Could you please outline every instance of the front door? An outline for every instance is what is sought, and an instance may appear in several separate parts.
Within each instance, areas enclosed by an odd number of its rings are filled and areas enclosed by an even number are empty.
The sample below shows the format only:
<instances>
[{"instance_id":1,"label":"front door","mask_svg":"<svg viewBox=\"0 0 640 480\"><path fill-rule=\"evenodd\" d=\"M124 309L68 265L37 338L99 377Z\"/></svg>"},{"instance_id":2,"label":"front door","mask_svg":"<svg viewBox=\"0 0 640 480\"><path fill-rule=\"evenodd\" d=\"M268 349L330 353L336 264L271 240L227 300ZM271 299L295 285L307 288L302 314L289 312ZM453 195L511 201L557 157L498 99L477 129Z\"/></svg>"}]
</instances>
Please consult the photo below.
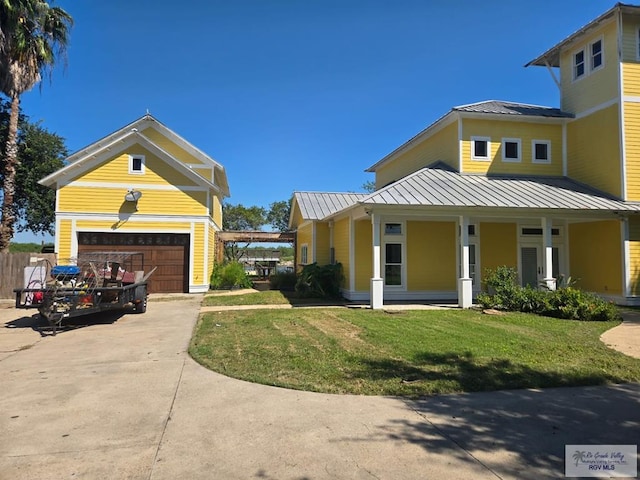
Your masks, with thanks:
<instances>
[{"instance_id":1,"label":"front door","mask_svg":"<svg viewBox=\"0 0 640 480\"><path fill-rule=\"evenodd\" d=\"M539 245L525 245L520 248L521 274L522 286L530 286L536 289L543 279L543 264L542 247ZM559 247L555 246L552 249L552 277L558 279L560 272L560 254Z\"/></svg>"}]
</instances>

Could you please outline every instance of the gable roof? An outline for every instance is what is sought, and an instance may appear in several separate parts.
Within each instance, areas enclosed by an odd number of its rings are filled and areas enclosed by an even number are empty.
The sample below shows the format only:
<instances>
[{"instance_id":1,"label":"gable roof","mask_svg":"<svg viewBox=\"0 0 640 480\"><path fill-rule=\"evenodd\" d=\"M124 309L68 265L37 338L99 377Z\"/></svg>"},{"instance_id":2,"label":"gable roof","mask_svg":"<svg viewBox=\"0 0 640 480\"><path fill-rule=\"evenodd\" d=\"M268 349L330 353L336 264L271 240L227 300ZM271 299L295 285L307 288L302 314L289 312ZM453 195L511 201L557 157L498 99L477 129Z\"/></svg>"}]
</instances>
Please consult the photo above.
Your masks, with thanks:
<instances>
[{"instance_id":1,"label":"gable roof","mask_svg":"<svg viewBox=\"0 0 640 480\"><path fill-rule=\"evenodd\" d=\"M89 145L67 157L67 165L50 175L40 180L39 183L46 186L54 185L60 178L72 178L87 170L87 166L92 164L106 152L132 144L137 140L147 148L157 154L164 160L198 183L203 184L218 191L224 196L229 196L229 187L224 167L171 130L148 113L142 117ZM140 132L148 127L152 128L207 165L212 167L216 173L213 179L219 179L219 185L212 183L156 144Z\"/></svg>"},{"instance_id":2,"label":"gable roof","mask_svg":"<svg viewBox=\"0 0 640 480\"><path fill-rule=\"evenodd\" d=\"M605 22L612 18L619 12L626 14L640 14L640 6L622 3L618 2L610 9L598 17L576 31L555 45L539 56L525 64L525 67L534 66L544 66L559 67L560 53L563 49L573 43L577 38L590 31L595 29Z\"/></svg>"},{"instance_id":3,"label":"gable roof","mask_svg":"<svg viewBox=\"0 0 640 480\"><path fill-rule=\"evenodd\" d=\"M414 145L424 140L441 128L448 125L457 119L457 115L481 115L502 116L506 119L512 120L516 118L529 119L552 118L560 119L573 118L572 114L563 111L558 108L506 101L494 100L489 100L465 105L455 106L451 110L377 162L364 171L373 173L382 166L390 162Z\"/></svg>"},{"instance_id":4,"label":"gable roof","mask_svg":"<svg viewBox=\"0 0 640 480\"><path fill-rule=\"evenodd\" d=\"M329 216L354 205L367 196L367 194L361 193L343 193L321 192L294 192L294 200L297 204L304 220L321 220Z\"/></svg>"},{"instance_id":5,"label":"gable roof","mask_svg":"<svg viewBox=\"0 0 640 480\"><path fill-rule=\"evenodd\" d=\"M434 168L424 168L394 183L375 192L360 201L364 205L427 206L436 207L530 209L613 211L640 212L640 203L626 202L565 177L511 176L489 176L473 174L461 174L450 169Z\"/></svg>"}]
</instances>

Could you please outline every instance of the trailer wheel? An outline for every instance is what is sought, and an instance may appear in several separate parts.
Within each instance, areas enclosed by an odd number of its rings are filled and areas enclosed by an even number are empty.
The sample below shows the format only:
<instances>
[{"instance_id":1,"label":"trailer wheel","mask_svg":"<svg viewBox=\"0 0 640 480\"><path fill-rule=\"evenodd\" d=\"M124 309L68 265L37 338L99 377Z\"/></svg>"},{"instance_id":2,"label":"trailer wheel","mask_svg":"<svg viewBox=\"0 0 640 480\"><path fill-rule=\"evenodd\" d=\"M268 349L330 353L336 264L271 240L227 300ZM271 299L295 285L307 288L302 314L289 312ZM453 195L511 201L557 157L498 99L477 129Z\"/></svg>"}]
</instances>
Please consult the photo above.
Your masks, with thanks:
<instances>
[{"instance_id":1,"label":"trailer wheel","mask_svg":"<svg viewBox=\"0 0 640 480\"><path fill-rule=\"evenodd\" d=\"M141 314L146 312L147 304L147 290L146 285L142 285L135 288L135 313Z\"/></svg>"}]
</instances>

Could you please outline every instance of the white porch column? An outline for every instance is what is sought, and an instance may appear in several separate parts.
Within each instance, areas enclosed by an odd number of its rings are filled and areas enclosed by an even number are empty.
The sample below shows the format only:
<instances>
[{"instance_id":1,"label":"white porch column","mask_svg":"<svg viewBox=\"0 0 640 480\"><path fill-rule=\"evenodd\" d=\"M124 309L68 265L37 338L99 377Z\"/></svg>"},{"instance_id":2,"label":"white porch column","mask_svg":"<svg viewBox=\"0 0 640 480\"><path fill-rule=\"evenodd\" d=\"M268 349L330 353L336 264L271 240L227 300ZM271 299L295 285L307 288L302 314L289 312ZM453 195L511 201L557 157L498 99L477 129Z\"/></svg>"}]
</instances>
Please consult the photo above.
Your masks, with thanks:
<instances>
[{"instance_id":1,"label":"white porch column","mask_svg":"<svg viewBox=\"0 0 640 480\"><path fill-rule=\"evenodd\" d=\"M551 219L547 217L542 217L543 243L543 278L542 280L549 290L556 290L556 280L553 276L553 251L552 228L552 223Z\"/></svg>"},{"instance_id":2,"label":"white porch column","mask_svg":"<svg viewBox=\"0 0 640 480\"><path fill-rule=\"evenodd\" d=\"M458 302L460 308L471 308L473 298L472 279L470 278L469 255L469 238L468 234L469 224L469 218L465 216L459 216L460 246L460 277L458 280Z\"/></svg>"},{"instance_id":3,"label":"white porch column","mask_svg":"<svg viewBox=\"0 0 640 480\"><path fill-rule=\"evenodd\" d=\"M381 233L380 216L376 214L371 213L373 245L373 256L372 260L373 264L373 277L371 278L370 293L370 305L372 309L382 309L383 305L383 290L384 284L381 275Z\"/></svg>"}]
</instances>

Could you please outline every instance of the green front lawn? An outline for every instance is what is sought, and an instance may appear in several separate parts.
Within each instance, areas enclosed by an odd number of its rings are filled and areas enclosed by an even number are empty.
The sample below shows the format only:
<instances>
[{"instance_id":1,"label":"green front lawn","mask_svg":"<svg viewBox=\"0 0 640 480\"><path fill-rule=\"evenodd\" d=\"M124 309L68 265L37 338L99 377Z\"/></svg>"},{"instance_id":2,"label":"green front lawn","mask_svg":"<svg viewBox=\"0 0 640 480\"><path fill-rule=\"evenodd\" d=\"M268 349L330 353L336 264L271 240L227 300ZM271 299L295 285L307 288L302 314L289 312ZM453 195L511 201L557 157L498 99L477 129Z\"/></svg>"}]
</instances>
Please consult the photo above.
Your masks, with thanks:
<instances>
[{"instance_id":1,"label":"green front lawn","mask_svg":"<svg viewBox=\"0 0 640 480\"><path fill-rule=\"evenodd\" d=\"M203 305L208 306L225 306L248 305L280 305L284 304L299 305L309 305L335 303L317 299L301 297L295 292L285 292L274 290L265 291L234 295L211 295L205 296Z\"/></svg>"},{"instance_id":2,"label":"green front lawn","mask_svg":"<svg viewBox=\"0 0 640 480\"><path fill-rule=\"evenodd\" d=\"M499 316L484 315L475 311L451 310L428 310L387 313L380 311L340 309L294 309L215 312L202 315L190 347L190 354L204 366L229 376L259 383L320 392L374 395L417 395L522 388L536 388L640 381L640 361L607 348L599 339L600 334L619 322L577 322L516 313Z\"/></svg>"}]
</instances>

